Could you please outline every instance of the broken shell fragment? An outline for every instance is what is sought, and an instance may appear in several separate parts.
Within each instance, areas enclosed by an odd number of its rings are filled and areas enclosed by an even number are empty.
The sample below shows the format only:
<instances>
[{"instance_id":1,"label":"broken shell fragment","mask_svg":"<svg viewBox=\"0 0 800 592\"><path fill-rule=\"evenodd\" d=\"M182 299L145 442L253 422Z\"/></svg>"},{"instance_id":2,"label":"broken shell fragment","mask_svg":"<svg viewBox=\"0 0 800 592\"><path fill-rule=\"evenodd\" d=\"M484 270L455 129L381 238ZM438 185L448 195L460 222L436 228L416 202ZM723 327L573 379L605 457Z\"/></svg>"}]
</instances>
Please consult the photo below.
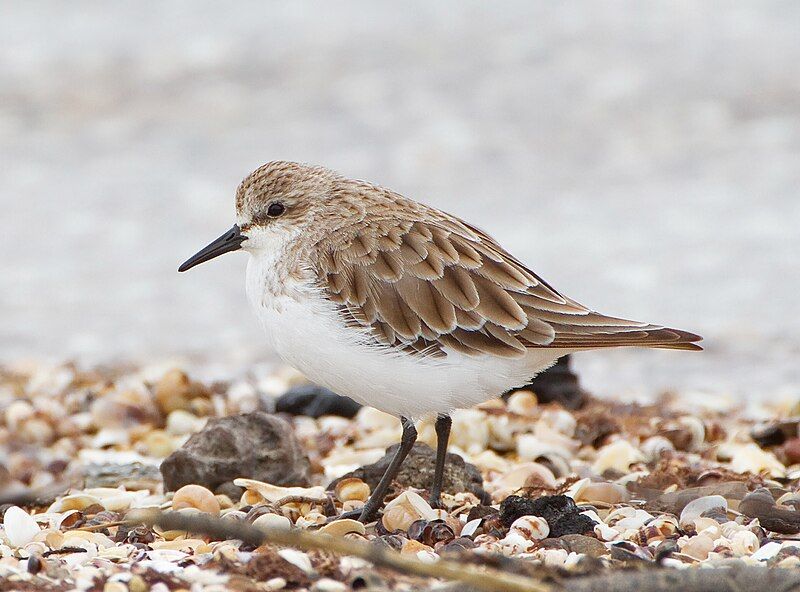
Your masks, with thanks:
<instances>
[{"instance_id":1,"label":"broken shell fragment","mask_svg":"<svg viewBox=\"0 0 800 592\"><path fill-rule=\"evenodd\" d=\"M753 554L760 546L760 542L757 536L752 532L748 530L745 530L736 532L730 540L730 548L736 556L748 556Z\"/></svg>"},{"instance_id":2,"label":"broken shell fragment","mask_svg":"<svg viewBox=\"0 0 800 592\"><path fill-rule=\"evenodd\" d=\"M102 505L101 500L97 497L83 493L68 495L53 502L47 510L47 513L59 513L71 510L83 510L94 505Z\"/></svg>"},{"instance_id":3,"label":"broken shell fragment","mask_svg":"<svg viewBox=\"0 0 800 592\"><path fill-rule=\"evenodd\" d=\"M238 478L233 481L234 485L244 488L249 492L253 492L259 496L262 501L273 502L273 503L289 497L301 497L308 500L321 501L327 501L326 491L320 486L316 486L307 488L301 487L283 487L270 484L255 480L242 478Z\"/></svg>"},{"instance_id":4,"label":"broken shell fragment","mask_svg":"<svg viewBox=\"0 0 800 592\"><path fill-rule=\"evenodd\" d=\"M699 518L706 512L716 508L721 508L726 511L728 507L727 499L719 495L710 495L694 499L686 505L681 512L679 523L683 527L693 524L696 519Z\"/></svg>"},{"instance_id":5,"label":"broken shell fragment","mask_svg":"<svg viewBox=\"0 0 800 592\"><path fill-rule=\"evenodd\" d=\"M253 522L253 526L264 529L287 530L291 528L292 524L288 518L284 516L272 513L266 513L257 517Z\"/></svg>"},{"instance_id":6,"label":"broken shell fragment","mask_svg":"<svg viewBox=\"0 0 800 592\"><path fill-rule=\"evenodd\" d=\"M599 450L591 469L597 474L601 475L607 470L611 469L623 473L628 472L632 464L645 461L644 455L627 440L620 439L604 446Z\"/></svg>"},{"instance_id":7,"label":"broken shell fragment","mask_svg":"<svg viewBox=\"0 0 800 592\"><path fill-rule=\"evenodd\" d=\"M366 532L365 525L358 521L350 519L341 519L327 524L320 529L320 532L334 536L338 536L340 537L350 533L356 533L363 536Z\"/></svg>"},{"instance_id":8,"label":"broken shell fragment","mask_svg":"<svg viewBox=\"0 0 800 592\"><path fill-rule=\"evenodd\" d=\"M615 483L607 482L589 482L584 483L581 488L574 493L573 499L577 502L600 503L613 505L630 500L630 494L624 486Z\"/></svg>"}]
</instances>

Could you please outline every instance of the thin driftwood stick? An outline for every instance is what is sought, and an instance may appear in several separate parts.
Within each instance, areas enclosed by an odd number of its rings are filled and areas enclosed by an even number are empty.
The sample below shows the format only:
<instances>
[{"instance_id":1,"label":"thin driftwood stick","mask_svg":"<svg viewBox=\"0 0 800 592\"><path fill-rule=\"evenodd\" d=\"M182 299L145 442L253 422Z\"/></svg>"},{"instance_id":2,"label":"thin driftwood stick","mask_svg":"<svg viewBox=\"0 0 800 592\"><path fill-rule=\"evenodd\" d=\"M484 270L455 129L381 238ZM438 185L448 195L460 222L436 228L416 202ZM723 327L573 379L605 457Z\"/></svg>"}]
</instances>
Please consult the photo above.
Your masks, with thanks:
<instances>
[{"instance_id":1,"label":"thin driftwood stick","mask_svg":"<svg viewBox=\"0 0 800 592\"><path fill-rule=\"evenodd\" d=\"M128 522L155 525L166 530L179 530L202 534L221 539L237 539L251 545L258 546L267 542L306 550L319 549L360 558L380 566L389 568L405 574L456 581L476 590L488 592L552 592L552 587L534 579L443 559L433 563L424 563L413 557L402 555L395 551L367 543L298 529L262 529L243 522L225 521L207 514L190 514L178 512L164 512L148 509L130 512L126 517Z\"/></svg>"},{"instance_id":2,"label":"thin driftwood stick","mask_svg":"<svg viewBox=\"0 0 800 592\"><path fill-rule=\"evenodd\" d=\"M726 567L681 569L681 570L665 568L634 571L627 570L603 575L579 577L564 581L564 592L593 592L597 590L620 592L785 592L800 590L800 572L793 569L746 565L742 564Z\"/></svg>"}]
</instances>

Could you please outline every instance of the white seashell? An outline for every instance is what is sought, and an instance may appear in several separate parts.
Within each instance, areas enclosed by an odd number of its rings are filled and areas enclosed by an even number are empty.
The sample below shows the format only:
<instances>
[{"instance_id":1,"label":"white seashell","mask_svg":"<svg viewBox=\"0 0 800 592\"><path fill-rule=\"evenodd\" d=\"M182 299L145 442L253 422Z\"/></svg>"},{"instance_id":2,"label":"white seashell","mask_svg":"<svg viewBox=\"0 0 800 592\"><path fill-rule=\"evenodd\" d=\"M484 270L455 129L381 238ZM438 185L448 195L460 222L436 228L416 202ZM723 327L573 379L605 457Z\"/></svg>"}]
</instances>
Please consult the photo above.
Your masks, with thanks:
<instances>
[{"instance_id":1,"label":"white seashell","mask_svg":"<svg viewBox=\"0 0 800 592\"><path fill-rule=\"evenodd\" d=\"M697 533L706 535L713 539L719 538L722 534L720 524L712 518L705 517L695 518L693 522Z\"/></svg>"},{"instance_id":2,"label":"white seashell","mask_svg":"<svg viewBox=\"0 0 800 592\"><path fill-rule=\"evenodd\" d=\"M347 435L351 428L351 421L347 418L335 416L324 416L317 419L318 429L326 432L335 437Z\"/></svg>"},{"instance_id":3,"label":"white seashell","mask_svg":"<svg viewBox=\"0 0 800 592\"><path fill-rule=\"evenodd\" d=\"M569 438L573 437L577 426L577 422L573 415L567 411L562 409L546 409L541 416L540 421L557 432Z\"/></svg>"},{"instance_id":4,"label":"white seashell","mask_svg":"<svg viewBox=\"0 0 800 592\"><path fill-rule=\"evenodd\" d=\"M679 529L678 519L671 515L661 515L648 522L631 536L625 536L626 539L635 541L639 544L657 547L661 541L678 533Z\"/></svg>"},{"instance_id":5,"label":"white seashell","mask_svg":"<svg viewBox=\"0 0 800 592\"><path fill-rule=\"evenodd\" d=\"M773 454L764 450L754 442L736 446L731 455L730 468L732 471L740 473L749 472L756 474L766 471L771 477L781 478L785 476L786 470L783 464L779 462Z\"/></svg>"},{"instance_id":6,"label":"white seashell","mask_svg":"<svg viewBox=\"0 0 800 592\"><path fill-rule=\"evenodd\" d=\"M368 431L385 428L401 428L400 420L396 417L378 410L372 407L365 406L359 410L355 417L355 421L359 428Z\"/></svg>"},{"instance_id":7,"label":"white seashell","mask_svg":"<svg viewBox=\"0 0 800 592\"><path fill-rule=\"evenodd\" d=\"M781 544L773 541L765 544L752 554L750 556L751 559L758 561L762 561L767 560L775 556L781 549Z\"/></svg>"},{"instance_id":8,"label":"white seashell","mask_svg":"<svg viewBox=\"0 0 800 592\"><path fill-rule=\"evenodd\" d=\"M272 513L267 513L259 516L253 521L252 525L259 528L277 530L290 530L292 524L288 517Z\"/></svg>"},{"instance_id":9,"label":"white seashell","mask_svg":"<svg viewBox=\"0 0 800 592\"><path fill-rule=\"evenodd\" d=\"M507 489L512 492L522 488L537 484L541 484L547 487L555 488L557 481L551 470L539 463L529 462L520 465L493 483L497 488Z\"/></svg>"},{"instance_id":10,"label":"white seashell","mask_svg":"<svg viewBox=\"0 0 800 592\"><path fill-rule=\"evenodd\" d=\"M369 485L360 479L356 478L347 478L338 482L335 488L335 493L338 499L343 502L353 500L366 501L370 494L370 489Z\"/></svg>"},{"instance_id":11,"label":"white seashell","mask_svg":"<svg viewBox=\"0 0 800 592\"><path fill-rule=\"evenodd\" d=\"M705 426L702 420L694 416L682 416L677 421L677 423L687 429L691 435L691 439L688 447L688 451L697 451L702 445L705 439Z\"/></svg>"},{"instance_id":12,"label":"white seashell","mask_svg":"<svg viewBox=\"0 0 800 592\"><path fill-rule=\"evenodd\" d=\"M490 432L485 413L477 409L462 409L455 411L452 415L452 424L450 440L450 445L461 449L465 451L469 454L477 454L482 451L487 449L490 438Z\"/></svg>"},{"instance_id":13,"label":"white seashell","mask_svg":"<svg viewBox=\"0 0 800 592\"><path fill-rule=\"evenodd\" d=\"M517 452L522 460L534 460L541 456L559 456L569 459L571 455L579 449L580 442L562 434L543 421L537 421L532 434L519 434L517 441Z\"/></svg>"},{"instance_id":14,"label":"white seashell","mask_svg":"<svg viewBox=\"0 0 800 592\"><path fill-rule=\"evenodd\" d=\"M597 523L603 523L603 521L597 513L597 512L591 509L587 509L579 513L582 515L584 515L588 517Z\"/></svg>"},{"instance_id":15,"label":"white seashell","mask_svg":"<svg viewBox=\"0 0 800 592\"><path fill-rule=\"evenodd\" d=\"M117 492L117 495L113 495L101 498L101 503L106 510L117 512L128 509L136 497L134 493L130 492Z\"/></svg>"},{"instance_id":16,"label":"white seashell","mask_svg":"<svg viewBox=\"0 0 800 592\"><path fill-rule=\"evenodd\" d=\"M693 524L695 519L699 518L704 513L715 508L721 508L726 512L728 508L728 504L726 499L719 495L710 495L701 497L691 501L682 510L679 521L681 527L688 525Z\"/></svg>"},{"instance_id":17,"label":"white seashell","mask_svg":"<svg viewBox=\"0 0 800 592\"><path fill-rule=\"evenodd\" d=\"M638 481L643 478L649 475L649 471L642 470L640 471L633 471L626 474L619 478L614 480L613 483L625 486L629 483L633 483Z\"/></svg>"},{"instance_id":18,"label":"white seashell","mask_svg":"<svg viewBox=\"0 0 800 592\"><path fill-rule=\"evenodd\" d=\"M596 536L602 541L608 542L617 540L621 537L621 533L615 529L609 526L601 521L600 521L594 526L593 530Z\"/></svg>"},{"instance_id":19,"label":"white seashell","mask_svg":"<svg viewBox=\"0 0 800 592\"><path fill-rule=\"evenodd\" d=\"M523 553L530 552L535 547L535 543L530 539L518 532L509 532L505 537L497 542L500 552L508 556L516 555Z\"/></svg>"},{"instance_id":20,"label":"white seashell","mask_svg":"<svg viewBox=\"0 0 800 592\"><path fill-rule=\"evenodd\" d=\"M221 518L225 520L235 521L244 520L248 514L239 510L231 509L222 512Z\"/></svg>"},{"instance_id":21,"label":"white seashell","mask_svg":"<svg viewBox=\"0 0 800 592\"><path fill-rule=\"evenodd\" d=\"M267 591L271 592L284 589L288 584L287 579L280 577L276 577L270 579L265 582L264 586Z\"/></svg>"},{"instance_id":22,"label":"white seashell","mask_svg":"<svg viewBox=\"0 0 800 592\"><path fill-rule=\"evenodd\" d=\"M123 583L119 581L114 581L108 580L103 587L103 592L128 592L129 588Z\"/></svg>"},{"instance_id":23,"label":"white seashell","mask_svg":"<svg viewBox=\"0 0 800 592\"><path fill-rule=\"evenodd\" d=\"M170 541L157 541L149 544L154 549L169 549L189 552L190 551L194 552L199 546L206 544L202 539L175 539Z\"/></svg>"},{"instance_id":24,"label":"white seashell","mask_svg":"<svg viewBox=\"0 0 800 592\"><path fill-rule=\"evenodd\" d=\"M201 418L188 411L181 409L177 409L170 412L167 418L166 425L166 431L170 434L180 436L193 434L200 431L206 424L206 418Z\"/></svg>"},{"instance_id":25,"label":"white seashell","mask_svg":"<svg viewBox=\"0 0 800 592\"><path fill-rule=\"evenodd\" d=\"M615 483L607 482L588 482L577 492L574 498L576 502L582 501L591 502L601 502L609 504L616 504L630 500L630 494L626 488Z\"/></svg>"},{"instance_id":26,"label":"white seashell","mask_svg":"<svg viewBox=\"0 0 800 592\"><path fill-rule=\"evenodd\" d=\"M10 544L15 547L20 547L33 541L36 536L41 530L35 519L22 509L17 506L11 506L4 512L3 525L5 534Z\"/></svg>"},{"instance_id":27,"label":"white seashell","mask_svg":"<svg viewBox=\"0 0 800 592\"><path fill-rule=\"evenodd\" d=\"M591 482L591 478L582 478L571 485L563 494L574 499L578 496L583 489Z\"/></svg>"},{"instance_id":28,"label":"white seashell","mask_svg":"<svg viewBox=\"0 0 800 592\"><path fill-rule=\"evenodd\" d=\"M22 551L29 556L33 554L41 555L45 553L49 550L47 546L42 542L38 541L33 541L24 545L21 550Z\"/></svg>"},{"instance_id":29,"label":"white seashell","mask_svg":"<svg viewBox=\"0 0 800 592\"><path fill-rule=\"evenodd\" d=\"M738 523L734 521L729 521L725 523L720 525L720 529L722 534L725 538L732 539L735 534L741 531L748 530L747 526Z\"/></svg>"},{"instance_id":30,"label":"white seashell","mask_svg":"<svg viewBox=\"0 0 800 592\"><path fill-rule=\"evenodd\" d=\"M227 399L233 413L250 413L256 411L259 406L259 399L257 391L251 384L244 382L241 382L231 385L227 392Z\"/></svg>"},{"instance_id":31,"label":"white seashell","mask_svg":"<svg viewBox=\"0 0 800 592\"><path fill-rule=\"evenodd\" d=\"M278 554L285 560L299 568L307 574L312 573L313 569L311 561L306 553L293 549L286 548L278 551Z\"/></svg>"},{"instance_id":32,"label":"white seashell","mask_svg":"<svg viewBox=\"0 0 800 592\"><path fill-rule=\"evenodd\" d=\"M350 533L356 533L362 535L366 534L365 525L358 521L350 519L342 519L330 523L321 528L319 532L328 534L340 537Z\"/></svg>"},{"instance_id":33,"label":"white seashell","mask_svg":"<svg viewBox=\"0 0 800 592\"><path fill-rule=\"evenodd\" d=\"M519 429L517 425L520 422L506 414L502 415L488 415L486 419L489 429L489 450L507 452L516 449L516 436Z\"/></svg>"},{"instance_id":34,"label":"white seashell","mask_svg":"<svg viewBox=\"0 0 800 592\"><path fill-rule=\"evenodd\" d=\"M639 450L626 440L619 439L599 449L591 469L596 473L601 474L610 469L623 473L629 471L630 465L638 462L642 462L646 460L644 456Z\"/></svg>"},{"instance_id":35,"label":"white seashell","mask_svg":"<svg viewBox=\"0 0 800 592\"><path fill-rule=\"evenodd\" d=\"M172 498L172 509L175 510L188 511L186 510L199 511L219 515L221 509L219 501L210 490L200 485L192 484L187 484L178 489L174 494Z\"/></svg>"},{"instance_id":36,"label":"white seashell","mask_svg":"<svg viewBox=\"0 0 800 592\"><path fill-rule=\"evenodd\" d=\"M130 446L130 434L128 430L121 428L102 428L92 439L91 447L96 448L104 448L112 446Z\"/></svg>"},{"instance_id":37,"label":"white seashell","mask_svg":"<svg viewBox=\"0 0 800 592\"><path fill-rule=\"evenodd\" d=\"M675 451L675 447L671 441L665 437L656 435L647 439L641 444L640 448L646 457L648 461L654 461L660 458L662 453Z\"/></svg>"},{"instance_id":38,"label":"white seashell","mask_svg":"<svg viewBox=\"0 0 800 592\"><path fill-rule=\"evenodd\" d=\"M401 429L397 427L377 429L361 435L355 444L356 448L363 449L368 449L375 448L384 449L393 444L397 443L401 436Z\"/></svg>"},{"instance_id":39,"label":"white seashell","mask_svg":"<svg viewBox=\"0 0 800 592\"><path fill-rule=\"evenodd\" d=\"M522 516L513 522L508 533L517 533L529 540L543 540L549 535L550 529L549 525L545 519L537 516Z\"/></svg>"},{"instance_id":40,"label":"white seashell","mask_svg":"<svg viewBox=\"0 0 800 592\"><path fill-rule=\"evenodd\" d=\"M532 391L524 390L520 390L511 394L507 400L507 408L510 412L525 416L529 416L534 415L538 409L538 401L536 396Z\"/></svg>"},{"instance_id":41,"label":"white seashell","mask_svg":"<svg viewBox=\"0 0 800 592\"><path fill-rule=\"evenodd\" d=\"M125 544L103 549L98 553L98 557L110 560L126 560L137 550L135 546L131 544ZM129 589L123 585L126 592Z\"/></svg>"},{"instance_id":42,"label":"white seashell","mask_svg":"<svg viewBox=\"0 0 800 592\"><path fill-rule=\"evenodd\" d=\"M482 523L483 520L481 518L477 518L467 522L463 527L461 531L460 536L464 536L469 537L473 536Z\"/></svg>"},{"instance_id":43,"label":"white seashell","mask_svg":"<svg viewBox=\"0 0 800 592\"><path fill-rule=\"evenodd\" d=\"M636 508L629 506L623 506L614 509L607 514L605 521L608 524L612 526L617 522L622 519L629 518L635 516Z\"/></svg>"},{"instance_id":44,"label":"white seashell","mask_svg":"<svg viewBox=\"0 0 800 592\"><path fill-rule=\"evenodd\" d=\"M321 578L315 582L311 590L313 592L345 592L348 590L348 586L341 582L330 578Z\"/></svg>"},{"instance_id":45,"label":"white seashell","mask_svg":"<svg viewBox=\"0 0 800 592\"><path fill-rule=\"evenodd\" d=\"M760 545L759 539L753 532L746 530L735 533L730 540L730 547L736 556L749 556L759 549Z\"/></svg>"},{"instance_id":46,"label":"white seashell","mask_svg":"<svg viewBox=\"0 0 800 592\"><path fill-rule=\"evenodd\" d=\"M415 513L421 518L428 520L433 520L437 518L437 515L433 508L418 494L412 491L406 491L385 505L385 512L397 506L401 506Z\"/></svg>"},{"instance_id":47,"label":"white seashell","mask_svg":"<svg viewBox=\"0 0 800 592\"><path fill-rule=\"evenodd\" d=\"M628 530L637 530L654 518L646 511L638 509L634 511L633 515L622 518L615 523L613 527L621 532ZM607 518L607 523L611 525L609 520Z\"/></svg>"},{"instance_id":48,"label":"white seashell","mask_svg":"<svg viewBox=\"0 0 800 592\"><path fill-rule=\"evenodd\" d=\"M302 528L307 528L315 526L320 526L325 524L328 518L323 514L317 511L312 511L297 518L295 526Z\"/></svg>"},{"instance_id":49,"label":"white seashell","mask_svg":"<svg viewBox=\"0 0 800 592\"><path fill-rule=\"evenodd\" d=\"M8 405L4 413L6 426L12 430L17 430L24 421L32 417L35 413L35 409L28 401L17 399Z\"/></svg>"},{"instance_id":50,"label":"white seashell","mask_svg":"<svg viewBox=\"0 0 800 592\"><path fill-rule=\"evenodd\" d=\"M72 494L56 500L48 509L46 513L57 513L64 512L68 510L82 510L94 504L102 505L101 501L98 497L81 493L77 494Z\"/></svg>"},{"instance_id":51,"label":"white seashell","mask_svg":"<svg viewBox=\"0 0 800 592\"><path fill-rule=\"evenodd\" d=\"M707 559L709 554L714 548L714 542L712 538L703 534L692 537L679 539L679 548L682 553L700 561Z\"/></svg>"},{"instance_id":52,"label":"white seashell","mask_svg":"<svg viewBox=\"0 0 800 592\"><path fill-rule=\"evenodd\" d=\"M108 537L102 533L96 532L73 530L64 534L63 546L78 546L86 549L97 548L106 548L114 546L114 542Z\"/></svg>"},{"instance_id":53,"label":"white seashell","mask_svg":"<svg viewBox=\"0 0 800 592\"><path fill-rule=\"evenodd\" d=\"M564 549L541 549L541 559L545 566L552 567L561 567L566 563L569 553Z\"/></svg>"},{"instance_id":54,"label":"white seashell","mask_svg":"<svg viewBox=\"0 0 800 592\"><path fill-rule=\"evenodd\" d=\"M152 561L160 563L165 566L165 570L157 569L157 571L176 572L181 571L183 568L175 564L188 557L188 554L182 551L171 549L154 549L146 552L146 557Z\"/></svg>"},{"instance_id":55,"label":"white seashell","mask_svg":"<svg viewBox=\"0 0 800 592\"><path fill-rule=\"evenodd\" d=\"M325 457L322 461L325 471L325 475L326 479L331 480L338 478L364 465L376 462L385 455L385 450L382 448L378 448L366 450L356 450L351 447L343 447L334 450Z\"/></svg>"},{"instance_id":56,"label":"white seashell","mask_svg":"<svg viewBox=\"0 0 800 592\"><path fill-rule=\"evenodd\" d=\"M283 498L290 496L300 496L320 501L326 501L327 497L324 488L320 486L316 486L307 488L299 487L282 487L255 480L242 478L238 478L234 480L234 484L238 486L257 493L266 501L271 502L276 502Z\"/></svg>"},{"instance_id":57,"label":"white seashell","mask_svg":"<svg viewBox=\"0 0 800 592\"><path fill-rule=\"evenodd\" d=\"M487 473L490 471L494 471L500 473L506 473L512 467L512 463L492 450L485 450L469 459L471 463L477 466L483 473Z\"/></svg>"}]
</instances>

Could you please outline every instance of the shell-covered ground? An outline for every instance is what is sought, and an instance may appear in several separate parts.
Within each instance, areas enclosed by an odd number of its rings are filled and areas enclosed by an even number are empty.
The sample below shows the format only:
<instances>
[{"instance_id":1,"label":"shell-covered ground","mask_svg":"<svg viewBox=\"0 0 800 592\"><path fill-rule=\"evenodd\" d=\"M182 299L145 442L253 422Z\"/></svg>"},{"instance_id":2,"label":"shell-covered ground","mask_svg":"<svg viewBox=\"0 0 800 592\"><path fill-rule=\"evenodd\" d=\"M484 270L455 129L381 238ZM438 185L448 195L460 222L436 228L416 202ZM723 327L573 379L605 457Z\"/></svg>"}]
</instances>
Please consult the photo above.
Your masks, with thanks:
<instances>
[{"instance_id":1,"label":"shell-covered ground","mask_svg":"<svg viewBox=\"0 0 800 592\"><path fill-rule=\"evenodd\" d=\"M274 590L427 589L445 585L445 581L371 566L367 561L322 550L305 551L268 544L258 545L125 522L139 508L209 513L224 520L275 528L317 530L339 537L370 542L433 566L444 557L564 584L592 574L626 570L690 570L712 566L755 565L780 569L800 566L800 512L800 440L798 432L800 397L778 400L763 395L750 405L719 395L690 392L669 394L647 404L589 398L578 411L538 402L535 392L521 391L454 414L450 450L469 464L455 466L441 508L431 508L421 477L432 473L424 454L410 457L406 476L393 484L379 521L364 526L348 519L325 524L333 515L360 507L370 492L369 470L357 471L378 461L400 437L399 420L365 407L352 418L278 415L289 424L299 446L301 479L296 483L269 483L250 478L249 469L213 491L197 483L182 484L175 492L167 492L158 466L213 418L274 411L276 398L303 379L289 371L205 384L178 369L149 368L77 369L70 365L30 365L0 369L0 499L3 522L0 531L0 590ZM418 423L419 441L435 448L436 439L432 421Z\"/></svg>"}]
</instances>

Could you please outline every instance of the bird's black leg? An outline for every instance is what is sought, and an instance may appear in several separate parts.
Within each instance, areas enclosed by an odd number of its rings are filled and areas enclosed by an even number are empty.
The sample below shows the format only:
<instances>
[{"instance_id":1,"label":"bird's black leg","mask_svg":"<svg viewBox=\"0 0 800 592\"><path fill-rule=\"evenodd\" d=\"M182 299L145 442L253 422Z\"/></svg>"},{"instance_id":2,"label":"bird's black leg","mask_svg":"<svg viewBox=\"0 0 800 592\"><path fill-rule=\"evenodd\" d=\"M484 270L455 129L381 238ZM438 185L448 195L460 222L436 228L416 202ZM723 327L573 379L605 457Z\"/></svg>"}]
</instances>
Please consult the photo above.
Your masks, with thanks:
<instances>
[{"instance_id":1,"label":"bird's black leg","mask_svg":"<svg viewBox=\"0 0 800 592\"><path fill-rule=\"evenodd\" d=\"M409 418L401 417L403 430L400 444L391 462L384 473L381 479L364 506L358 519L363 523L370 522L381 505L388 489L398 472L402 463L412 448L417 438L417 432L413 422Z\"/></svg>"},{"instance_id":2,"label":"bird's black leg","mask_svg":"<svg viewBox=\"0 0 800 592\"><path fill-rule=\"evenodd\" d=\"M437 417L435 425L435 429L437 436L437 447L434 478L430 494L429 502L432 507L436 508L440 506L441 502L440 498L444 474L444 470L452 420L449 415L442 414Z\"/></svg>"}]
</instances>

